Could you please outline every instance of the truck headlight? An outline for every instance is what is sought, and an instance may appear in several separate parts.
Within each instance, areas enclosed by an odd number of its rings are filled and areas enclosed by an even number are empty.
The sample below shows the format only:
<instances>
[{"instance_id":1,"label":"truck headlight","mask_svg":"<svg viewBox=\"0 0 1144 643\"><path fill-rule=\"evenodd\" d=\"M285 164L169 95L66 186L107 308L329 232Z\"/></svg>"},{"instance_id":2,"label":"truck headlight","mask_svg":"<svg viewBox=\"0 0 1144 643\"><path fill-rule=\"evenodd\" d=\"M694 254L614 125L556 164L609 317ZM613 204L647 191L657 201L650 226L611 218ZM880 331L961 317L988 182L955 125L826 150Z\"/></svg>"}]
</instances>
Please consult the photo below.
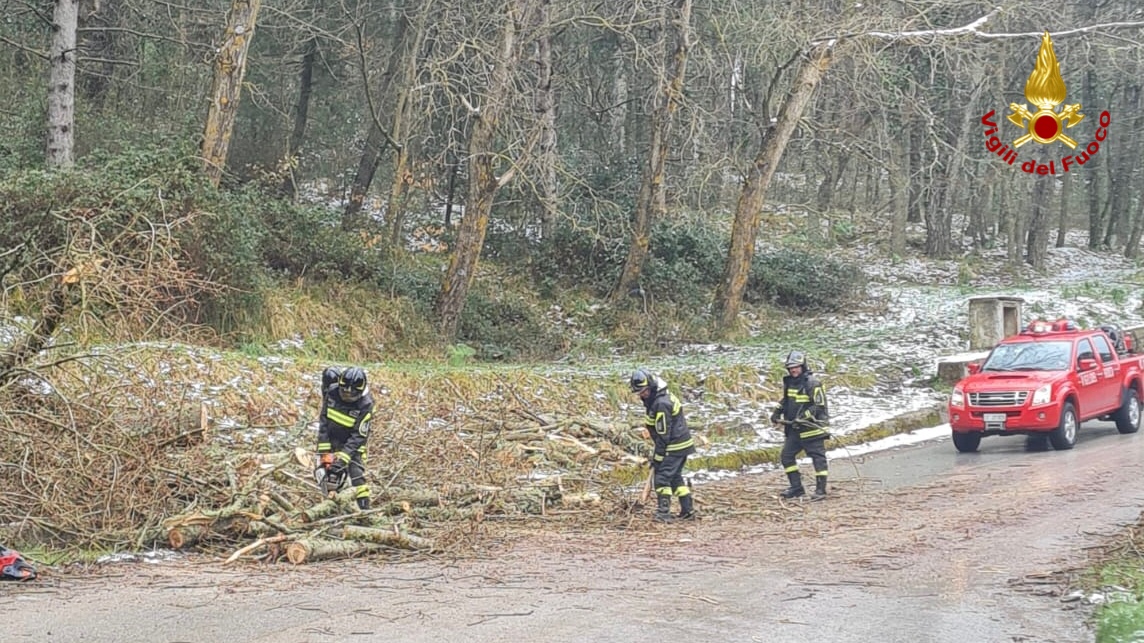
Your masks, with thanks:
<instances>
[{"instance_id":1,"label":"truck headlight","mask_svg":"<svg viewBox=\"0 0 1144 643\"><path fill-rule=\"evenodd\" d=\"M954 407L964 407L965 403L964 399L964 395L962 389L955 387L952 392L950 399L950 405Z\"/></svg>"},{"instance_id":2,"label":"truck headlight","mask_svg":"<svg viewBox=\"0 0 1144 643\"><path fill-rule=\"evenodd\" d=\"M1052 384L1045 384L1034 391L1032 398L1032 405L1035 406L1047 404L1051 401L1051 394Z\"/></svg>"}]
</instances>

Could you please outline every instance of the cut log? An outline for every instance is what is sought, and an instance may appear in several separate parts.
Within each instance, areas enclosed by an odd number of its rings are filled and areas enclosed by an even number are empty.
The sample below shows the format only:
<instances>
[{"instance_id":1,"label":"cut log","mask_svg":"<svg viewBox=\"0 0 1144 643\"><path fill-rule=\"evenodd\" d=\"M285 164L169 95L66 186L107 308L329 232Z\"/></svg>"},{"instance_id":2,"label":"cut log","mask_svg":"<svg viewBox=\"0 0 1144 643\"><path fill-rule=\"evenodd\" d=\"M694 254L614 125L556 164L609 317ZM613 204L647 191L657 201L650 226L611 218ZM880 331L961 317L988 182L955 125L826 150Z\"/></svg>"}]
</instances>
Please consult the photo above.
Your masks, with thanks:
<instances>
[{"instance_id":1,"label":"cut log","mask_svg":"<svg viewBox=\"0 0 1144 643\"><path fill-rule=\"evenodd\" d=\"M287 560L296 565L322 560L330 560L351 557L379 549L383 546L372 543L349 540L338 540L314 538L308 538L293 542L286 549Z\"/></svg>"},{"instance_id":2,"label":"cut log","mask_svg":"<svg viewBox=\"0 0 1144 643\"><path fill-rule=\"evenodd\" d=\"M354 506L354 497L355 493L352 488L348 488L339 493L335 498L322 501L304 510L300 513L300 517L303 522L311 522L346 512Z\"/></svg>"},{"instance_id":3,"label":"cut log","mask_svg":"<svg viewBox=\"0 0 1144 643\"><path fill-rule=\"evenodd\" d=\"M181 550L186 547L192 546L198 543L209 530L205 525L182 525L169 528L167 535L167 541L171 548L175 550Z\"/></svg>"},{"instance_id":4,"label":"cut log","mask_svg":"<svg viewBox=\"0 0 1144 643\"><path fill-rule=\"evenodd\" d=\"M430 551L434 550L434 542L429 539L402 533L395 527L391 529L370 528L353 525L348 525L342 528L342 537L348 540L361 541L404 549Z\"/></svg>"}]
</instances>

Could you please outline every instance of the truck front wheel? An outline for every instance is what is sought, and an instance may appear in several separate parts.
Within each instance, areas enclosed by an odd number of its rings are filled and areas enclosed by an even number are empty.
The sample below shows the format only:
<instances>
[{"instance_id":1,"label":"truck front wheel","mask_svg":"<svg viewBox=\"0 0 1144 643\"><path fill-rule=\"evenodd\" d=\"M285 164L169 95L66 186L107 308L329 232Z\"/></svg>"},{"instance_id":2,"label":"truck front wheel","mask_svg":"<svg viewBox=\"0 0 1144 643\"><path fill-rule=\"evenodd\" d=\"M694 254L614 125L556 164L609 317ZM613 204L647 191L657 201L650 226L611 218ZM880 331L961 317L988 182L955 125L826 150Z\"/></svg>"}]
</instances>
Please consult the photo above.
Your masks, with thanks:
<instances>
[{"instance_id":1,"label":"truck front wheel","mask_svg":"<svg viewBox=\"0 0 1144 643\"><path fill-rule=\"evenodd\" d=\"M1049 440L1054 449L1059 450L1064 450L1071 449L1075 446L1079 425L1079 421L1074 406L1072 402L1065 402L1062 408L1060 416L1060 425L1049 434Z\"/></svg>"},{"instance_id":2,"label":"truck front wheel","mask_svg":"<svg viewBox=\"0 0 1144 643\"><path fill-rule=\"evenodd\" d=\"M1136 433L1140 429L1141 411L1141 405L1138 393L1135 387L1130 386L1125 392L1123 404L1111 417L1115 422L1119 433L1124 434Z\"/></svg>"},{"instance_id":3,"label":"truck front wheel","mask_svg":"<svg viewBox=\"0 0 1144 643\"><path fill-rule=\"evenodd\" d=\"M952 438L953 442L958 452L965 453L974 452L978 450L982 436L982 433L970 433L952 432Z\"/></svg>"}]
</instances>

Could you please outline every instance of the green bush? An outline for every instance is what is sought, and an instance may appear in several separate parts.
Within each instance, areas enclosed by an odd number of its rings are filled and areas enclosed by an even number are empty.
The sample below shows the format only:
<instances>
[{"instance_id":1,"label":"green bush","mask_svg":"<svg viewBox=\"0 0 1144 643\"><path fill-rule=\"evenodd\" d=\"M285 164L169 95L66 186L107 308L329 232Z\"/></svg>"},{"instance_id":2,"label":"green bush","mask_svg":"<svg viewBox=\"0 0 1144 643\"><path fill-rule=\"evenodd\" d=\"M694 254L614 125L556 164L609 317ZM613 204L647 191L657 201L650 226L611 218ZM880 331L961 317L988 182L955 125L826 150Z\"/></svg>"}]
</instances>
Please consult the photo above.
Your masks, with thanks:
<instances>
[{"instance_id":1,"label":"green bush","mask_svg":"<svg viewBox=\"0 0 1144 643\"><path fill-rule=\"evenodd\" d=\"M866 277L858 266L827 257L814 256L798 250L783 249L772 253L756 256L753 262L745 295L746 300L753 303L771 303L779 306L807 312L837 311L865 298Z\"/></svg>"},{"instance_id":2,"label":"green bush","mask_svg":"<svg viewBox=\"0 0 1144 643\"><path fill-rule=\"evenodd\" d=\"M654 300L687 305L702 305L721 277L726 249L726 238L711 228L695 221L663 221L654 225L648 261L644 268L641 285ZM586 285L600 295L607 293L614 285L627 254L629 235L620 223L614 220L594 227L566 222L557 227L552 237L533 249L535 257L531 262L532 273L543 294L567 284Z\"/></svg>"},{"instance_id":3,"label":"green bush","mask_svg":"<svg viewBox=\"0 0 1144 643\"><path fill-rule=\"evenodd\" d=\"M520 358L545 358L560 354L562 345L560 337L549 331L540 314L523 299L505 292L491 293L481 289L470 292L461 317L458 337L459 341L475 349L476 357L483 360L498 360Z\"/></svg>"}]
</instances>

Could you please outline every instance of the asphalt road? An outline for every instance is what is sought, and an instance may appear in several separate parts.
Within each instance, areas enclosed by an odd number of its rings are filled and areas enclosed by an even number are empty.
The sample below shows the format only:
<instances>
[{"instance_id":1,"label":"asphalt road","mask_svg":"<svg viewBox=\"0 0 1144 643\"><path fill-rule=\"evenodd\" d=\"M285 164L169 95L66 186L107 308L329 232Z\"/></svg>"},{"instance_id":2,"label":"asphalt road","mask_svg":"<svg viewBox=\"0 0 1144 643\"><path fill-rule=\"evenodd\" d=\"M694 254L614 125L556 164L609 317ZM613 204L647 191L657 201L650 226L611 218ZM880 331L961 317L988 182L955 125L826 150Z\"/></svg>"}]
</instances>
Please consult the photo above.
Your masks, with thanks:
<instances>
[{"instance_id":1,"label":"asphalt road","mask_svg":"<svg viewBox=\"0 0 1144 643\"><path fill-rule=\"evenodd\" d=\"M1093 641L1083 608L1052 595L1060 586L1060 572L1083 564L1091 547L1137 519L1144 507L1144 449L1139 435L1120 436L1110 424L1089 423L1072 451L1027 452L1023 438L985 438L979 454L957 454L948 439L832 463L832 494L827 502L781 504L772 494L782 487L774 477L741 478L698 488L697 499L734 499L747 510L716 513L697 524L662 526L641 522L624 530L542 534L498 548L487 559L395 564L355 561L292 568L288 566L225 568L217 564L118 565L91 578L69 578L34 584L0 586L0 639L6 641L181 642L504 641L698 642L771 641L944 643Z\"/></svg>"}]
</instances>

